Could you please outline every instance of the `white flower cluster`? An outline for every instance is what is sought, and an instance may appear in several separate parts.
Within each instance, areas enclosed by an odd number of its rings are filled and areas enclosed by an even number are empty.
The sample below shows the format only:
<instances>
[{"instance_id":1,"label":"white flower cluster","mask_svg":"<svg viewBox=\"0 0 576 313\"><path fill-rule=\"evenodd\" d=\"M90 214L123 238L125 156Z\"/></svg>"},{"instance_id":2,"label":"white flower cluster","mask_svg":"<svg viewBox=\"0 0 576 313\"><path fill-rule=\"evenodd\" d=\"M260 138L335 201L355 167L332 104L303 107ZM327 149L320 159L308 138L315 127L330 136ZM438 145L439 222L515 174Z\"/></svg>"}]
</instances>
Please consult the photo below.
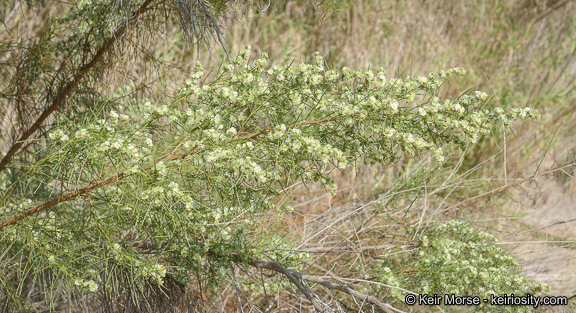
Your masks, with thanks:
<instances>
[{"instance_id":1,"label":"white flower cluster","mask_svg":"<svg viewBox=\"0 0 576 313\"><path fill-rule=\"evenodd\" d=\"M165 162L161 161L160 161L156 163L156 170L160 176L166 176L167 170L167 168Z\"/></svg>"},{"instance_id":2,"label":"white flower cluster","mask_svg":"<svg viewBox=\"0 0 576 313\"><path fill-rule=\"evenodd\" d=\"M75 137L76 139L80 139L87 138L89 136L89 132L85 129L81 129L75 133Z\"/></svg>"},{"instance_id":3,"label":"white flower cluster","mask_svg":"<svg viewBox=\"0 0 576 313\"><path fill-rule=\"evenodd\" d=\"M246 156L242 158L236 158L232 160L231 164L235 170L235 174L239 176L241 172L247 179L254 179L260 183L264 183L275 176L273 172L266 171L256 162L250 156Z\"/></svg>"},{"instance_id":4,"label":"white flower cluster","mask_svg":"<svg viewBox=\"0 0 576 313\"><path fill-rule=\"evenodd\" d=\"M65 134L62 130L58 129L55 131L50 133L49 136L51 139L58 140L62 142L65 142L69 140L69 136Z\"/></svg>"},{"instance_id":5,"label":"white flower cluster","mask_svg":"<svg viewBox=\"0 0 576 313\"><path fill-rule=\"evenodd\" d=\"M84 151L78 160L83 162L89 161L94 164L105 163L107 159L111 159L121 158L121 162L131 167L127 172L134 173L140 171L139 166L155 147L153 142L151 133L147 130L142 131L133 129L142 129L141 123L133 123L128 115L118 113L112 109L109 114L109 120L101 119L89 125L74 132L73 133L72 140L63 130L59 129L49 134L50 139L60 142L70 142L74 148ZM73 167L76 171L83 167L75 163ZM69 159L70 155L64 154L60 157Z\"/></svg>"},{"instance_id":6,"label":"white flower cluster","mask_svg":"<svg viewBox=\"0 0 576 313\"><path fill-rule=\"evenodd\" d=\"M433 93L448 79L455 75L465 75L465 69L455 68L430 74L426 77L387 79L385 70L380 69L376 75L372 71L361 72L343 68L340 73L334 70L324 71L323 61L320 55L316 54L316 65L302 64L295 67L289 66L272 66L266 72L269 80L267 84L258 84L252 88L243 87L242 97L248 106L252 100L264 95L278 94L282 102L268 108L261 108L261 112L268 112L272 118L282 106L297 115L312 108L344 116L343 122L352 128L362 127L363 123L369 124L377 122L370 127L374 131L390 129L392 125L374 117L379 116L384 117L397 115L402 110L412 110L407 104L415 100L421 91ZM426 130L444 133L446 141L460 142L465 139L474 142L483 134L488 132L492 120L497 117L488 110L476 111L488 96L485 92L477 91L473 97L465 95L455 100L446 100L443 104L435 95L431 101L415 108L416 114L420 119L408 118L399 115L394 119L386 118L394 124L405 122L412 127L393 136L388 132L386 137L392 140L389 146L398 146L395 150L413 153L419 150L431 150L440 162L444 160L443 149L434 142L417 134L416 129L420 128L426 134L430 134ZM259 74L264 70L246 65L243 71L238 71L232 66L227 69L234 73L231 83L243 83L257 79L252 76ZM281 123L275 126L274 130L268 133L268 139L277 140L286 137L285 124ZM511 119L531 117L528 113L516 113L512 111ZM221 139L215 129L209 129L207 134L214 139ZM234 64L238 65L243 63L248 52L243 52ZM356 83L356 89L343 87L341 83ZM287 85L301 85L297 90L284 87ZM374 152L377 159L384 160L388 158L380 157ZM212 85L211 90L219 90ZM358 90L366 91L359 94ZM267 62L257 62L262 65ZM402 108L401 102L406 103Z\"/></svg>"},{"instance_id":7,"label":"white flower cluster","mask_svg":"<svg viewBox=\"0 0 576 313\"><path fill-rule=\"evenodd\" d=\"M383 282L393 287L400 287L400 283L390 268L385 266L386 267L381 268L378 272L381 276L379 279ZM390 291L392 295L393 296L399 299L404 299L404 296L399 288L391 288Z\"/></svg>"},{"instance_id":8,"label":"white flower cluster","mask_svg":"<svg viewBox=\"0 0 576 313\"><path fill-rule=\"evenodd\" d=\"M512 108L510 111L510 118L514 119L518 118L522 118L523 119L529 117L533 118L537 118L541 117L530 108L528 107L522 109L520 108Z\"/></svg>"},{"instance_id":9,"label":"white flower cluster","mask_svg":"<svg viewBox=\"0 0 576 313\"><path fill-rule=\"evenodd\" d=\"M329 144L324 144L319 140L315 138L302 136L304 137L296 137L297 139L290 141L291 147L294 151L298 151L298 147L302 145L311 155L315 159L320 159L323 163L327 163L331 160L334 160L338 167L345 167L347 163L344 153L339 149L334 147Z\"/></svg>"},{"instance_id":10,"label":"white flower cluster","mask_svg":"<svg viewBox=\"0 0 576 313\"><path fill-rule=\"evenodd\" d=\"M153 114L157 114L159 116L164 116L168 114L169 113L169 109L167 105L163 105L157 106L154 105L150 102L146 102L144 105L147 110L147 112L144 117L145 119L149 119Z\"/></svg>"},{"instance_id":11,"label":"white flower cluster","mask_svg":"<svg viewBox=\"0 0 576 313\"><path fill-rule=\"evenodd\" d=\"M109 114L113 122L124 121L124 122L129 120L130 119L128 115L122 114L118 114L116 111L112 110Z\"/></svg>"},{"instance_id":12,"label":"white flower cluster","mask_svg":"<svg viewBox=\"0 0 576 313\"><path fill-rule=\"evenodd\" d=\"M140 196L140 200L152 200L150 201L146 202L155 206L160 206L167 201L171 202L175 199L179 201L189 213L196 203L192 197L181 190L179 184L173 181L166 184L166 180L162 180L160 185L151 186L141 191ZM164 162L158 162L156 165L158 170L159 168L166 175L166 166Z\"/></svg>"},{"instance_id":13,"label":"white flower cluster","mask_svg":"<svg viewBox=\"0 0 576 313\"><path fill-rule=\"evenodd\" d=\"M114 259L119 260L121 260L123 257L122 247L118 243L114 243L111 248L111 252L114 257Z\"/></svg>"},{"instance_id":14,"label":"white flower cluster","mask_svg":"<svg viewBox=\"0 0 576 313\"><path fill-rule=\"evenodd\" d=\"M516 270L520 267L510 255L506 255L502 250L492 244L498 240L494 236L482 231L477 231L469 227L467 223L456 221L451 221L444 224L437 226L426 235L420 238L421 247L414 266L420 270L418 280L426 281L423 292L428 293L450 293L461 294L465 292L474 292L484 296L508 292L508 290L523 290L527 292L543 287L528 281L521 276L517 275ZM474 291L469 289L472 283L475 287Z\"/></svg>"},{"instance_id":15,"label":"white flower cluster","mask_svg":"<svg viewBox=\"0 0 576 313\"><path fill-rule=\"evenodd\" d=\"M163 278L166 276L167 270L164 265L160 264L153 264L155 265L141 263L139 260L135 263L137 270L138 274L139 274L146 278L150 278L155 280L159 285L163 285Z\"/></svg>"},{"instance_id":16,"label":"white flower cluster","mask_svg":"<svg viewBox=\"0 0 576 313\"><path fill-rule=\"evenodd\" d=\"M81 279L76 279L75 281L75 285L80 287L88 289L91 292L95 292L98 290L99 286L97 283L92 280L85 281Z\"/></svg>"},{"instance_id":17,"label":"white flower cluster","mask_svg":"<svg viewBox=\"0 0 576 313\"><path fill-rule=\"evenodd\" d=\"M16 211L20 211L26 209L30 207L32 203L32 199L23 199L25 200L19 202L19 204L10 203L5 206L0 206L0 215L12 213Z\"/></svg>"}]
</instances>

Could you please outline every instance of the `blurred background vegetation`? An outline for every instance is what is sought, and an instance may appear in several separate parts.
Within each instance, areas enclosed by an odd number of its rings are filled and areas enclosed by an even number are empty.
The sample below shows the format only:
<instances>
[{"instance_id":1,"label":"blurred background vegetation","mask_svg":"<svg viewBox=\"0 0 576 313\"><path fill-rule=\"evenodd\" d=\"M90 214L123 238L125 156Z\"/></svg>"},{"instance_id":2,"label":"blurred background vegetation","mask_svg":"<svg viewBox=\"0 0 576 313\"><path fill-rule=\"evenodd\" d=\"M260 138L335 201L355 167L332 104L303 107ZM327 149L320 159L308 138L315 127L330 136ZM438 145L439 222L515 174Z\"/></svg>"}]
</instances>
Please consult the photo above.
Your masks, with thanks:
<instances>
[{"instance_id":1,"label":"blurred background vegetation","mask_svg":"<svg viewBox=\"0 0 576 313\"><path fill-rule=\"evenodd\" d=\"M525 268L523 273L529 277L552 286L551 294L571 296L576 293L576 189L573 166L518 184L514 183L558 166L574 162L576 155L576 91L576 1L536 0L397 1L379 0L349 1L327 0L316 3L304 1L231 3L227 1L214 1L213 6L220 14L224 48L233 56L247 43L258 53L267 51L274 63L313 61L313 53L318 50L332 67L339 68L345 66L359 70L386 68L390 76L425 75L429 72L460 66L468 70L468 75L451 81L442 90L443 96L457 96L468 89L485 91L492 95L491 105L505 107L529 107L539 110L543 119L515 124L508 130L497 124L492 133L462 154L455 154L434 179L441 180L455 170L454 175L465 175L466 180L453 190L442 189L449 207L462 201L467 203L436 217L442 219L461 218L496 235L502 247L508 249ZM181 82L188 78L197 59L208 68L216 70L226 60L226 51L217 43L195 45L174 19L167 18L161 29L131 39L130 48L116 47L116 71L98 78L102 83L90 87L92 94L100 93L101 99L83 99L87 102L105 100L109 105L121 108L148 99L162 100L172 98ZM362 167L336 176L340 191L335 197L321 186L297 187L277 202L289 204L295 209L291 216L270 216L261 232L270 232L272 238L278 227L303 243L299 248L321 249L319 242L328 242L329 236L312 240L308 237L348 212L352 203L369 203L381 194L394 188L400 180L407 187L414 183L408 177L420 176L420 185L427 175L417 172L420 165L407 158L390 168ZM50 38L49 16L58 12L59 5L28 4L3 0L5 9L0 14L0 42L15 34L35 44ZM16 110L4 110L0 130L0 146L5 153L18 131L11 124L19 118ZM335 253L329 257L323 254L313 261L319 266L311 269L321 272L325 270L321 265L339 267L344 274L347 262L355 262L354 258ZM0 53L0 64L7 65L21 50ZM382 227L363 234L367 239L389 231ZM400 199L389 206L410 206L406 199ZM417 207L411 214L432 214ZM41 68L42 58L28 64ZM21 77L26 80L42 79L42 72L35 77ZM73 116L74 106L67 106L64 110ZM41 136L51 129L49 122Z\"/></svg>"}]
</instances>

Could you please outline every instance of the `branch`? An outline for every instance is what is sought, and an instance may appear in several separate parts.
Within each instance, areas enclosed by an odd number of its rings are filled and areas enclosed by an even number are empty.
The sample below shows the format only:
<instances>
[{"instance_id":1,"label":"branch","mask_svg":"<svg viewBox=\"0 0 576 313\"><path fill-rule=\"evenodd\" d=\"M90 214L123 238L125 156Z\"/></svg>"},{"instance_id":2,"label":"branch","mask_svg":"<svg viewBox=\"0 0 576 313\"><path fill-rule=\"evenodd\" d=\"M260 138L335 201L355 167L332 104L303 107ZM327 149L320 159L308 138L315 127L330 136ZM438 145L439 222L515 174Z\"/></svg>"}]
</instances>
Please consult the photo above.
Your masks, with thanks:
<instances>
[{"instance_id":1,"label":"branch","mask_svg":"<svg viewBox=\"0 0 576 313\"><path fill-rule=\"evenodd\" d=\"M0 229L13 224L23 219L23 218L53 207L57 204L66 201L73 200L79 196L87 193L92 190L115 182L120 179L133 175L130 173L121 173L104 180L95 182L83 188L59 197L53 199L43 204L34 207L22 213L16 214L6 221L0 223ZM254 138L272 131L272 129L267 129L242 137L237 136L231 139L226 140L219 145L222 145L234 141ZM171 155L176 151L174 150L168 155L161 159L162 162L180 160L198 151L196 150L192 150L185 153L173 156ZM335 120L334 118L329 119L310 121L304 121L296 123L287 127L290 129L297 126L319 124ZM151 167L144 167L143 170L146 171L151 169Z\"/></svg>"},{"instance_id":2,"label":"branch","mask_svg":"<svg viewBox=\"0 0 576 313\"><path fill-rule=\"evenodd\" d=\"M0 172L4 170L13 157L19 150L26 140L35 133L49 116L53 113L63 104L65 100L79 84L90 70L94 68L102 59L106 52L108 52L115 42L125 34L127 30L126 24L123 24L112 36L105 40L103 45L97 52L89 63L80 68L71 81L68 82L59 92L51 105L46 108L30 128L23 132L22 136L20 138L9 150L4 158L0 162ZM130 22L137 20L143 13L147 11L152 0L146 0L136 12L130 17Z\"/></svg>"},{"instance_id":3,"label":"branch","mask_svg":"<svg viewBox=\"0 0 576 313\"><path fill-rule=\"evenodd\" d=\"M258 268L271 270L285 275L296 285L313 304L317 311L324 312L318 309L317 305L307 290L303 289L300 283L296 278L304 280L318 284L330 290L336 290L347 294L354 297L358 298L362 301L371 303L379 308L383 311L388 313L397 312L405 312L395 308L388 304L383 303L374 297L360 292L346 286L340 284L336 284L325 280L318 276L310 275L287 269L280 264L276 262L252 261L251 260L250 265Z\"/></svg>"},{"instance_id":4,"label":"branch","mask_svg":"<svg viewBox=\"0 0 576 313\"><path fill-rule=\"evenodd\" d=\"M133 175L128 173L122 173L104 180L96 182L91 184L86 187L56 198L50 201L32 208L24 212L13 216L7 221L0 223L0 229L13 224L21 220L25 217L34 214L52 207L59 203L77 198L79 196L87 193L96 188L113 183L120 179ZM438 215L444 213L472 200L484 197L534 179L563 169L569 167L575 166L576 163L572 163L540 173L512 184L505 185L484 193L464 200L443 210L441 210L431 215L432 216ZM270 132L273 129L267 129L242 137L237 136L222 143L228 143L232 141L250 139ZM306 125L319 124L336 120L334 118L320 120L299 122L289 126L286 128L291 128L302 125ZM182 159L191 154L197 151L193 150L182 154L174 156L167 155L162 161L170 161ZM146 167L142 170L149 170L151 167ZM416 223L417 221L410 224L409 225Z\"/></svg>"},{"instance_id":5,"label":"branch","mask_svg":"<svg viewBox=\"0 0 576 313\"><path fill-rule=\"evenodd\" d=\"M320 277L303 273L293 270L288 269L276 262L267 262L255 260L247 263L250 265L257 268L271 270L284 275L294 283L297 287L313 305L317 312L324 312L329 311L329 309L325 309L318 303L307 289L301 284L299 280L304 280L318 284L330 290L335 290L343 292L353 297L358 298L363 302L367 302L376 306L386 313L398 312L401 313L406 313L387 304L381 302L375 297L362 293L344 285L334 283L327 281ZM140 249L146 249L155 250L157 249L153 243L146 241L138 241L133 242L133 246ZM232 259L236 259L236 257L232 257Z\"/></svg>"},{"instance_id":6,"label":"branch","mask_svg":"<svg viewBox=\"0 0 576 313\"><path fill-rule=\"evenodd\" d=\"M123 173L118 175L102 181L98 181L89 185L86 187L67 194L53 199L50 201L32 208L22 213L17 214L13 216L7 221L0 223L0 229L7 226L11 225L21 220L26 217L42 211L52 207L59 203L77 198L79 196L87 193L91 190L106 185L113 183L122 178L129 176L129 174Z\"/></svg>"},{"instance_id":7,"label":"branch","mask_svg":"<svg viewBox=\"0 0 576 313\"><path fill-rule=\"evenodd\" d=\"M566 0L559 3L555 6L551 8L546 12L534 20L533 23L537 23L544 19L545 18L550 14L570 2L571 1Z\"/></svg>"},{"instance_id":8,"label":"branch","mask_svg":"<svg viewBox=\"0 0 576 313\"><path fill-rule=\"evenodd\" d=\"M250 264L260 268L266 268L283 274L289 278L298 288L306 297L313 305L318 312L322 312L326 311L322 307L313 297L310 293L299 281L294 274L299 274L298 272L292 271L285 268L278 263L274 262L269 262L255 261Z\"/></svg>"},{"instance_id":9,"label":"branch","mask_svg":"<svg viewBox=\"0 0 576 313\"><path fill-rule=\"evenodd\" d=\"M303 121L295 123L286 127L289 130L298 126L307 125L321 124L324 123L338 120L340 118L332 117L334 118L329 118L320 120L308 121ZM234 140L239 139L241 140L250 139L270 132L274 130L272 128L268 128L252 134L241 137L237 135L234 139Z\"/></svg>"}]
</instances>

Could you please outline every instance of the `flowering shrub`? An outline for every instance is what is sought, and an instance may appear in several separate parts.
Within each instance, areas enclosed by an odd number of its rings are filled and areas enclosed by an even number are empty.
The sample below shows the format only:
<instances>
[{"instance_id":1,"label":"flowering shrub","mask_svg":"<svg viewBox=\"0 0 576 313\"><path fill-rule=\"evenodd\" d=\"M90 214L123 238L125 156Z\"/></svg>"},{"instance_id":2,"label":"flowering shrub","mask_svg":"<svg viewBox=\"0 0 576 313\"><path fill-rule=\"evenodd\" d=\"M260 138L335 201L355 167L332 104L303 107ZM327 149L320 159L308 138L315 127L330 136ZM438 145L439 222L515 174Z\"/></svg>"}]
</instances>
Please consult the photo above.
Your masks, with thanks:
<instances>
[{"instance_id":1,"label":"flowering shrub","mask_svg":"<svg viewBox=\"0 0 576 313\"><path fill-rule=\"evenodd\" d=\"M441 99L436 96L441 85L453 76L466 74L463 68L455 68L421 77L390 78L382 68L375 72L328 69L320 55L316 54L314 64L270 66L267 54L251 62L249 46L209 82L205 81L205 70L200 63L172 101L154 104L148 101L142 107L121 113L111 110L106 117L79 124L63 123L61 128L50 133L44 159L32 168L27 183L19 186L18 191L3 200L0 221L2 228L1 245L10 246L35 262L45 262L45 268L73 288L98 292L104 284L115 285L113 269L122 268L129 272L133 281L163 285L168 276L183 284L198 276L216 285L231 264L262 258L262 251L282 245L276 241L262 241L257 234L249 233L256 213L275 209L274 197L295 181L324 183L336 192L337 187L329 175L331 171L352 166L356 162L389 164L404 155L431 153L438 162L444 162L448 150L454 145L462 147L488 133L493 122L501 119L506 125L517 118L538 117L530 108L506 110L487 107L488 94L479 91L452 99ZM456 267L439 261L438 251L448 251L453 242L437 241L432 236L430 248L420 250L426 255L417 266ZM464 272L456 276L435 276L421 288L460 290ZM271 257L286 264L297 261L306 255L275 251ZM25 273L27 265L16 262L2 269L4 278L11 272ZM491 260L503 265L511 260ZM475 275L497 275L478 271ZM480 260L470 260L472 268ZM12 186L1 191L8 195ZM491 286L486 286L478 292L488 291Z\"/></svg>"},{"instance_id":2,"label":"flowering shrub","mask_svg":"<svg viewBox=\"0 0 576 313\"><path fill-rule=\"evenodd\" d=\"M412 290L421 294L434 295L478 296L483 299L489 299L491 295L497 296L514 294L519 295L534 294L547 290L548 286L531 282L515 272L522 267L510 255L506 255L502 249L494 246L497 241L496 237L485 232L472 229L467 223L458 221L451 221L430 228L419 238L419 246L408 258L403 260L404 264L410 264L411 271L392 271L387 265L391 260L384 261L380 264L374 264L377 276L381 282L393 286L388 292L392 295L403 302L404 296L398 287ZM518 306L514 307L507 306L497 307L482 303L477 309L487 312L532 312L531 307Z\"/></svg>"}]
</instances>

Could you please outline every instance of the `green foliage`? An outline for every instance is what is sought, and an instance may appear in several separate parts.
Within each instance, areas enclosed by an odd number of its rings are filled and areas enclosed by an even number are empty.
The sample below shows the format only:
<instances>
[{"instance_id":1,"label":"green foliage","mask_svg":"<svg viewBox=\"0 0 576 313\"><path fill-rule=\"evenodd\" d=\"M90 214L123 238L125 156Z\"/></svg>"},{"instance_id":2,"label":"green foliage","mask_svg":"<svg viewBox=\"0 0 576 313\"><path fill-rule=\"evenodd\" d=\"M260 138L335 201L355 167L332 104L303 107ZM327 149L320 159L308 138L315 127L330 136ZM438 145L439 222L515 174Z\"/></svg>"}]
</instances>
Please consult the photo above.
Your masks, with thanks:
<instances>
[{"instance_id":1,"label":"green foliage","mask_svg":"<svg viewBox=\"0 0 576 313\"><path fill-rule=\"evenodd\" d=\"M433 73L426 77L388 78L383 68L377 72L327 69L319 53L314 64L270 66L266 53L250 63L250 50L248 46L211 81L205 80L204 68L201 64L180 89L177 97L165 103L149 103L122 113L112 110L102 119L89 117L80 123L62 121L61 128L50 133L41 161L30 167L29 174L16 192L8 195L17 183L4 190L1 221L12 221L16 215L55 199L38 213L6 227L0 236L0 243L12 261L3 263L2 270L2 285L13 295L21 286L16 277L46 280L44 291L53 296L59 292L52 286L61 285L76 292L96 292L114 290L123 283L113 273L119 269L131 273L130 283L140 287L148 284L161 285L172 279L184 284L200 277L210 285L219 284L232 264L243 264L264 257L263 252L284 245L249 232L255 226L257 214L276 209L273 199L283 188L297 181L323 183L337 190L328 173L336 169L343 169L360 160L367 164L394 162L405 153L413 155L431 152L440 163L452 144L463 146L487 132L494 121L539 116L528 109L491 109L484 104L488 96L483 92L442 100L436 96L441 85L452 76L466 73L459 68ZM500 270L484 272L490 267L498 268L515 265L508 257L498 258L500 249L478 245L492 237L467 237L458 233L466 228L458 224L448 224L430 232L430 244L420 250L423 256L415 265L421 273L417 280L428 281L421 290L464 290L462 284L473 276L461 276L463 268L447 276L446 271L454 271L462 255L478 256L469 266L476 266L478 277L501 283L517 276L504 276L495 281ZM277 249L267 257L290 264L304 256ZM501 288L524 288L525 282L514 280ZM478 291L495 290L499 287L478 282ZM454 262L440 262L447 253L454 256ZM46 191L42 197L31 197L39 188ZM479 252L491 254L495 259L483 260Z\"/></svg>"},{"instance_id":2,"label":"green foliage","mask_svg":"<svg viewBox=\"0 0 576 313\"><path fill-rule=\"evenodd\" d=\"M533 10L530 4L501 4L438 2L422 3L367 1L346 13L354 1L325 0L278 3L262 2L257 9L260 22L247 22L230 38L233 47L250 37L260 50L284 49L283 58L293 58L293 51L331 51L326 57L341 65L377 63L394 72L408 59L414 73L456 62L469 66L473 74L456 81L475 86L489 81L501 108L490 109L486 92L468 92L442 100L439 94L458 94L453 88L439 88L452 77L465 74L460 67L420 77L390 78L382 68L374 72L329 69L318 54L305 57L311 64L271 66L267 54L251 61L249 48L215 73L208 73L200 64L187 82L165 75L177 67L186 74L190 58L182 38L205 45L213 39L223 43L219 23L236 16L235 0L146 1L102 1L82 0L63 3L26 2L28 9L6 0L0 4L0 125L0 146L7 149L19 141L23 144L0 170L0 301L3 311L56 311L62 303L70 303L71 309L88 311L121 305L126 312L179 311L151 308L156 299L189 304L178 292L190 287L188 294L202 294L211 288L213 295L234 288L246 291L249 302L276 293L287 298L301 293L292 281L260 271L262 282L255 282L249 268L255 260L275 260L290 269L310 273L322 271L341 282L398 304L408 292L476 295L537 292L543 288L518 275L518 264L495 245L494 237L456 221L437 226L431 218L423 228L407 227L428 187L440 180L453 147L464 147L491 131L498 138L501 124L508 126L513 119L540 116L528 109L511 108L516 103L531 103L534 108L551 102L567 104L573 90L565 88L573 77L569 70L574 20L545 26L551 31L542 39L533 18L555 19L554 12ZM432 161L400 179L386 176L388 199L354 231L357 216L342 216L300 244L299 232L291 233L269 217L293 217L289 207L291 187L303 182L308 187L324 186L336 194L335 172L363 164L388 166L399 160L410 172L420 156ZM350 233L355 237L347 248L322 246L324 240ZM485 154L492 142L484 138L476 154ZM310 254L303 243L321 246L320 254ZM177 15L184 35L171 33ZM439 187L441 198L459 192ZM259 11L271 4L276 16ZM339 290L330 294L345 306ZM456 182L466 196L469 184ZM23 138L34 122L42 125ZM347 254L335 263L331 253ZM437 20L451 20L440 30ZM565 37L557 25L568 25ZM284 38L283 45L271 40L267 38ZM532 57L536 43L543 49ZM248 274L237 280L235 270ZM44 112L50 111L46 119L36 119ZM327 11L343 13L327 18ZM354 244L375 244L365 249ZM401 219L394 215L406 209ZM176 67L165 66L178 60Z\"/></svg>"},{"instance_id":3,"label":"green foliage","mask_svg":"<svg viewBox=\"0 0 576 313\"><path fill-rule=\"evenodd\" d=\"M516 272L522 267L509 255L494 245L497 241L496 237L483 231L474 230L467 222L451 221L443 224L429 227L420 236L419 245L408 259L403 260L406 265L396 272L389 267L396 268L392 265L386 266L391 261L384 261L381 266L376 267L375 273L381 281L394 287L412 290L421 294L434 295L453 294L459 296L476 296L487 299L492 295L498 296L506 294L514 294L518 296L529 294L535 294L547 290L546 285L530 282ZM521 306L507 307L494 307L483 303L476 309L488 312L531 312L530 308ZM392 288L389 292L399 300L404 300L404 295L401 290Z\"/></svg>"}]
</instances>

